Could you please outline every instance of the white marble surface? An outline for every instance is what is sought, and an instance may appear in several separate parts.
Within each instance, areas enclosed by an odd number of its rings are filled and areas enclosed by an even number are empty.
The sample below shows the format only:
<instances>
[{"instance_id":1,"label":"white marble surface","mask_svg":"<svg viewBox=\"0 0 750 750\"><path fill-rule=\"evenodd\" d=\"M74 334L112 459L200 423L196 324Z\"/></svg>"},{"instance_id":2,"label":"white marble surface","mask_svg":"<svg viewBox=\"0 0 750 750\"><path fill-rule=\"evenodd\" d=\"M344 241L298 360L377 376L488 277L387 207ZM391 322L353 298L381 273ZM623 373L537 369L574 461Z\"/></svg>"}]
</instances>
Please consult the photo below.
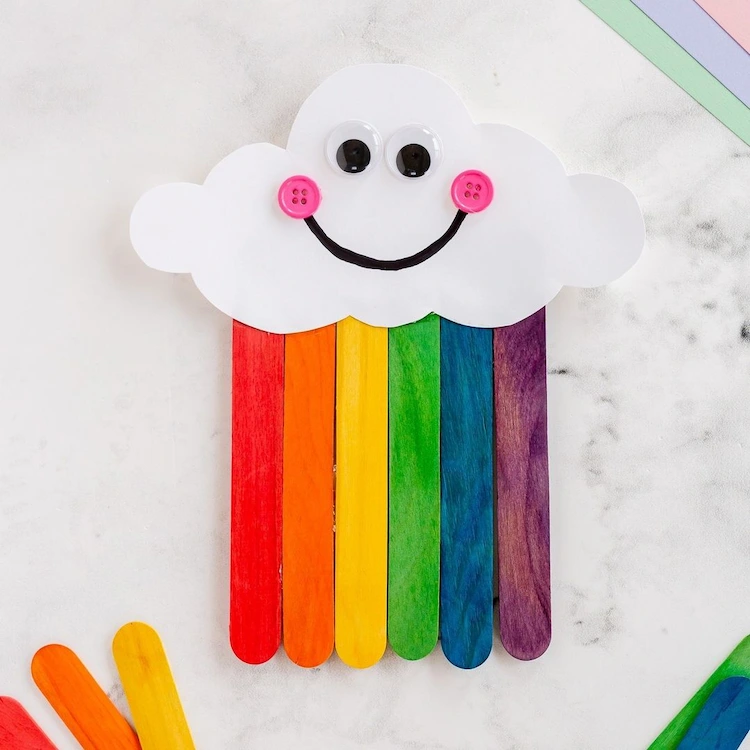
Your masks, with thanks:
<instances>
[{"instance_id":1,"label":"white marble surface","mask_svg":"<svg viewBox=\"0 0 750 750\"><path fill-rule=\"evenodd\" d=\"M750 458L745 447L750 420L750 150L575 0L442 2L266 0L4 1L0 14L0 509L0 691L23 700L63 750L75 747L31 683L28 665L35 648L54 640L71 645L122 704L108 647L115 629L132 618L157 626L168 648L197 744L204 750L251 748L609 750L643 748L750 627ZM230 323L195 291L189 279L149 271L130 250L126 228L130 206L146 187L172 178L199 181L219 158L243 143L264 139L282 145L296 109L315 84L338 67L361 61L409 62L434 70L461 91L477 119L504 121L529 130L559 153L571 171L595 170L624 180L642 200L650 240L638 267L606 290L563 292L549 308L550 425L552 488L554 643L537 663L517 663L497 648L487 663L469 674L450 667L439 652L417 664L389 655L371 671L354 672L335 660L312 672L295 668L282 654L262 668L236 662L227 644Z\"/></svg>"}]
</instances>

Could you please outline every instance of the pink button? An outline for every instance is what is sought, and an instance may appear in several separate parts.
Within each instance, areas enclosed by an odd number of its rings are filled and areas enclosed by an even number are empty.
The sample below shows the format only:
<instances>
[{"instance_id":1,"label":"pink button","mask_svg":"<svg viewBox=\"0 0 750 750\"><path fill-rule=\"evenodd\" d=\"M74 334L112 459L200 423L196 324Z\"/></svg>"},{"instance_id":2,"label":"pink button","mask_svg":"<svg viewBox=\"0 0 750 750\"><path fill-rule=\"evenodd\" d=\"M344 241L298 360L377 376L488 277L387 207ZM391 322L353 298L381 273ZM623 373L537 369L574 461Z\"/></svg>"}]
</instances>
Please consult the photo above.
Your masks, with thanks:
<instances>
[{"instance_id":1,"label":"pink button","mask_svg":"<svg viewBox=\"0 0 750 750\"><path fill-rule=\"evenodd\" d=\"M319 206L321 201L320 191L317 185L311 178L301 175L296 175L286 179L281 185L278 192L278 202L280 207L285 214L296 219L306 219L313 215Z\"/></svg>"},{"instance_id":2,"label":"pink button","mask_svg":"<svg viewBox=\"0 0 750 750\"><path fill-rule=\"evenodd\" d=\"M468 170L459 174L454 180L451 187L451 198L458 209L466 213L477 213L488 207L492 201L494 193L492 182L488 176L479 170Z\"/></svg>"}]
</instances>

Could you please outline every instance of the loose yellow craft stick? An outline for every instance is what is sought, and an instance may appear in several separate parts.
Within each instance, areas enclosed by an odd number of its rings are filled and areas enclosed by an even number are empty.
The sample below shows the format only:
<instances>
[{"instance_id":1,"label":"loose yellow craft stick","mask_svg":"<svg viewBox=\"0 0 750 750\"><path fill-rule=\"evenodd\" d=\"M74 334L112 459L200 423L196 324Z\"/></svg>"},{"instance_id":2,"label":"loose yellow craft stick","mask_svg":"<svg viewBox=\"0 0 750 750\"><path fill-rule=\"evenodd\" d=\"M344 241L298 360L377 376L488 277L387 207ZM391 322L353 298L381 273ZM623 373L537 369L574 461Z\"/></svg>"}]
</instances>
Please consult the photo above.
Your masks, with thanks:
<instances>
[{"instance_id":1,"label":"loose yellow craft stick","mask_svg":"<svg viewBox=\"0 0 750 750\"><path fill-rule=\"evenodd\" d=\"M115 636L113 643L113 654L143 750L196 750L187 724L165 652L158 634L149 626L143 623L133 622L122 627Z\"/></svg>"},{"instance_id":2,"label":"loose yellow craft stick","mask_svg":"<svg viewBox=\"0 0 750 750\"><path fill-rule=\"evenodd\" d=\"M386 642L387 588L388 457L388 329L368 326L350 318L338 323L337 335L336 474L335 644L338 655L349 666L363 668L375 664L384 653Z\"/></svg>"}]
</instances>

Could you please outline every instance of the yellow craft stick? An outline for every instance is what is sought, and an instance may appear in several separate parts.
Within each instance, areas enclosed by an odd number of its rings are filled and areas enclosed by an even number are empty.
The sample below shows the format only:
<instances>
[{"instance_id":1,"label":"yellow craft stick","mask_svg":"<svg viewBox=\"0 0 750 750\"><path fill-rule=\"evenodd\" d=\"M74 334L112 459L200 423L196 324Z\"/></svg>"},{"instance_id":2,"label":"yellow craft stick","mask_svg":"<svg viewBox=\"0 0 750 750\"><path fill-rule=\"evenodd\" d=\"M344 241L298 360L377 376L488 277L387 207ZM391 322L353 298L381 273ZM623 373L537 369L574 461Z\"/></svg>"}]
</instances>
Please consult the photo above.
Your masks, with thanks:
<instances>
[{"instance_id":1,"label":"yellow craft stick","mask_svg":"<svg viewBox=\"0 0 750 750\"><path fill-rule=\"evenodd\" d=\"M388 329L368 326L351 318L338 323L337 335L336 474L335 646L339 657L349 666L363 668L375 664L384 653L386 642L387 598L388 448Z\"/></svg>"},{"instance_id":2,"label":"yellow craft stick","mask_svg":"<svg viewBox=\"0 0 750 750\"><path fill-rule=\"evenodd\" d=\"M196 750L187 724L165 652L158 634L149 626L143 623L133 622L122 627L115 636L113 643L113 655L130 708L143 750Z\"/></svg>"}]
</instances>

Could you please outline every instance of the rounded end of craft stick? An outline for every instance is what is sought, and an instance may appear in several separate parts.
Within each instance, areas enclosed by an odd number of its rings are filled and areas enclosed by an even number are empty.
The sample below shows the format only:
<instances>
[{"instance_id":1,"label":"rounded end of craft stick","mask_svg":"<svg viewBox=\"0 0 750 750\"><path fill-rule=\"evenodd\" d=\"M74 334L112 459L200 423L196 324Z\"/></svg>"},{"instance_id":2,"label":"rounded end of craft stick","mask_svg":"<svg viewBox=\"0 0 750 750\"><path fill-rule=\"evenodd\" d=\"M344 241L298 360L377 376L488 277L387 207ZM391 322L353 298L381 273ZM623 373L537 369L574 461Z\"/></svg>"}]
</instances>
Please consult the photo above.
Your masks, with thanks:
<instances>
[{"instance_id":1,"label":"rounded end of craft stick","mask_svg":"<svg viewBox=\"0 0 750 750\"><path fill-rule=\"evenodd\" d=\"M551 642L551 626L547 623L536 633L521 633L512 635L503 633L501 627L501 641L507 653L516 659L523 661L531 661L539 658L547 651Z\"/></svg>"}]
</instances>

